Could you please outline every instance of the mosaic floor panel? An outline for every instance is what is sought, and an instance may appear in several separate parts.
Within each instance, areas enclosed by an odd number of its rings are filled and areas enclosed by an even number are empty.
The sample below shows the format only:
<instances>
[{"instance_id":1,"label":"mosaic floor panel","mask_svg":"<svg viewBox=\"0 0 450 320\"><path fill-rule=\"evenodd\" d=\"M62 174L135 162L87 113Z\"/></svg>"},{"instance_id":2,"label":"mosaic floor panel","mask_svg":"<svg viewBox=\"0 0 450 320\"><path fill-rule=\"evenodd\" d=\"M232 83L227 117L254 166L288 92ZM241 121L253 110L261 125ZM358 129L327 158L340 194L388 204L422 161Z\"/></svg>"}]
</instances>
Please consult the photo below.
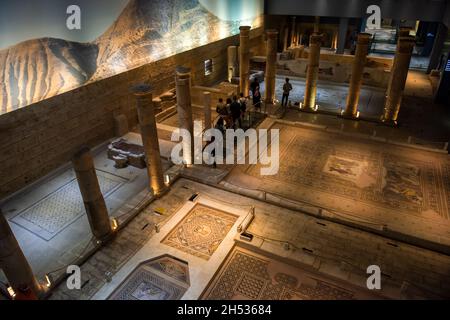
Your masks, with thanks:
<instances>
[{"instance_id":1,"label":"mosaic floor panel","mask_svg":"<svg viewBox=\"0 0 450 320\"><path fill-rule=\"evenodd\" d=\"M370 298L367 294L358 292L352 288L345 288L331 280L325 279L303 270L280 262L259 254L237 247L231 253L211 283L202 296L202 299L211 300L350 300L357 299L361 297Z\"/></svg>"},{"instance_id":2,"label":"mosaic floor panel","mask_svg":"<svg viewBox=\"0 0 450 320\"><path fill-rule=\"evenodd\" d=\"M324 132L297 128L276 124L273 128L280 128L280 169L277 175L260 177L260 165L249 166L246 170L249 175L263 179L265 188L271 189L275 192L283 192L288 189L299 191L303 189L307 199L327 208L330 203L328 200L330 195L343 199L354 201L352 206L358 203L403 213L420 215L424 214L449 219L450 199L450 163L445 156L428 152L354 140L348 141ZM327 195L320 199L319 194Z\"/></svg>"},{"instance_id":3,"label":"mosaic floor panel","mask_svg":"<svg viewBox=\"0 0 450 320\"><path fill-rule=\"evenodd\" d=\"M238 217L223 211L218 210L204 205L197 204L182 220L178 225L174 227L162 242L162 243L203 259L207 260L211 257L230 230L236 221Z\"/></svg>"},{"instance_id":4,"label":"mosaic floor panel","mask_svg":"<svg viewBox=\"0 0 450 320\"><path fill-rule=\"evenodd\" d=\"M130 274L114 292L110 295L109 300L180 300L190 285L188 264L171 256L164 256L159 258L148 261L141 264Z\"/></svg>"},{"instance_id":5,"label":"mosaic floor panel","mask_svg":"<svg viewBox=\"0 0 450 320\"><path fill-rule=\"evenodd\" d=\"M85 213L83 200L75 177L64 185L21 212L10 220L11 221L28 230L45 240L50 240ZM102 194L106 197L119 188L126 180L120 177L106 173L106 172L97 170L97 176Z\"/></svg>"}]
</instances>

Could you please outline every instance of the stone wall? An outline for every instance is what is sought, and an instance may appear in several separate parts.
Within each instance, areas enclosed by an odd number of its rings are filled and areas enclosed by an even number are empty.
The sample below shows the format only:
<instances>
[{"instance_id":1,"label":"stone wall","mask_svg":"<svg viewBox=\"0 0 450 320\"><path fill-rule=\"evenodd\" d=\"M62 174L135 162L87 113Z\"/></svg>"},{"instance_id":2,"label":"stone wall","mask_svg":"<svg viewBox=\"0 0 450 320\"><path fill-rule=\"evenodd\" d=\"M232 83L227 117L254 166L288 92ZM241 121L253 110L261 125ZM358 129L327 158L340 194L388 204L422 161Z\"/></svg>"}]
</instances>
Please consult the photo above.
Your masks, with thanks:
<instances>
[{"instance_id":1,"label":"stone wall","mask_svg":"<svg viewBox=\"0 0 450 320\"><path fill-rule=\"evenodd\" d=\"M227 76L227 46L239 44L239 35L237 35L158 61L94 83L90 83L81 87L0 116L0 144L2 152L0 154L0 200L51 172L69 161L74 153L84 144L93 147L114 137L114 116L121 114L127 115L130 128L137 124L137 116L133 97L129 90L134 83L145 81L152 84L155 97L175 87L174 78L174 70L177 65L192 67L193 85L209 86L225 80ZM263 55L263 29L259 28L251 32L251 54L256 55ZM206 77L204 71L204 61L208 59L213 59L213 72Z\"/></svg>"}]
</instances>

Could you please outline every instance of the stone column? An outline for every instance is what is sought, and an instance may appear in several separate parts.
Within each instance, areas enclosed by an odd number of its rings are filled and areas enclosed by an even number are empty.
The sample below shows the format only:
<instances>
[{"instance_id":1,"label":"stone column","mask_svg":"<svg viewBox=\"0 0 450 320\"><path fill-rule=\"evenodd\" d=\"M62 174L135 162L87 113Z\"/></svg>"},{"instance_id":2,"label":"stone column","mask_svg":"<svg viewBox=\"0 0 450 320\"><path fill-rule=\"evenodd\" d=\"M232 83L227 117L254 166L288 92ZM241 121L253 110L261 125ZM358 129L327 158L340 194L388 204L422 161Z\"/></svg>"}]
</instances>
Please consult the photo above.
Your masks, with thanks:
<instances>
[{"instance_id":1,"label":"stone column","mask_svg":"<svg viewBox=\"0 0 450 320\"><path fill-rule=\"evenodd\" d=\"M319 67L320 56L321 36L316 34L312 34L310 38L309 53L309 60L306 78L305 91L304 101L302 106L302 110L307 111L316 111L316 101L317 83Z\"/></svg>"},{"instance_id":2,"label":"stone column","mask_svg":"<svg viewBox=\"0 0 450 320\"><path fill-rule=\"evenodd\" d=\"M72 160L73 166L77 177L78 183L83 200L91 230L96 239L103 241L107 239L112 233L112 229L106 205L102 194L100 188L95 169L93 158L88 147L84 147L75 154Z\"/></svg>"},{"instance_id":3,"label":"stone column","mask_svg":"<svg viewBox=\"0 0 450 320\"><path fill-rule=\"evenodd\" d=\"M296 35L296 44L297 46L301 45L301 27L300 22L297 26Z\"/></svg>"},{"instance_id":4,"label":"stone column","mask_svg":"<svg viewBox=\"0 0 450 320\"><path fill-rule=\"evenodd\" d=\"M398 38L400 39L401 37L405 37L409 36L410 30L411 32L411 28L409 27L400 27L398 33Z\"/></svg>"},{"instance_id":5,"label":"stone column","mask_svg":"<svg viewBox=\"0 0 450 320\"><path fill-rule=\"evenodd\" d=\"M284 30L283 48L283 52L286 51L287 51L288 45L288 37L289 29L286 27Z\"/></svg>"},{"instance_id":6,"label":"stone column","mask_svg":"<svg viewBox=\"0 0 450 320\"><path fill-rule=\"evenodd\" d=\"M177 105L177 109L179 124L180 129L185 129L190 135L191 139L191 143L183 138L184 150L190 150L190 155L189 153L183 154L183 159L187 167L192 166L194 162L193 123L192 106L191 102L190 83L190 69L183 67L177 67L175 80L176 84Z\"/></svg>"},{"instance_id":7,"label":"stone column","mask_svg":"<svg viewBox=\"0 0 450 320\"><path fill-rule=\"evenodd\" d=\"M337 48L336 53L339 54L344 54L345 49L346 39L348 27L349 19L347 18L340 18L339 29L337 43Z\"/></svg>"},{"instance_id":8,"label":"stone column","mask_svg":"<svg viewBox=\"0 0 450 320\"><path fill-rule=\"evenodd\" d=\"M155 113L155 107L150 86L145 84L139 84L131 88L135 96L141 135L146 158L147 172L149 180L149 184L155 196L160 196L168 189L164 182L163 169L160 154L160 150L157 131Z\"/></svg>"},{"instance_id":9,"label":"stone column","mask_svg":"<svg viewBox=\"0 0 450 320\"><path fill-rule=\"evenodd\" d=\"M315 16L314 29L314 33L317 33L318 35L320 28L320 18L319 16Z\"/></svg>"},{"instance_id":10,"label":"stone column","mask_svg":"<svg viewBox=\"0 0 450 320\"><path fill-rule=\"evenodd\" d=\"M41 293L41 288L37 280L33 274L33 272L18 243L6 219L0 210L0 269L2 269L7 279L10 286L12 287L16 294L21 290L26 288L31 290L31 299L37 299L37 296Z\"/></svg>"},{"instance_id":11,"label":"stone column","mask_svg":"<svg viewBox=\"0 0 450 320\"><path fill-rule=\"evenodd\" d=\"M240 74L239 72L240 80L240 92L244 93L244 97L249 95L249 75L250 53L249 49L250 45L250 26L241 26L240 29Z\"/></svg>"},{"instance_id":12,"label":"stone column","mask_svg":"<svg viewBox=\"0 0 450 320\"><path fill-rule=\"evenodd\" d=\"M448 32L448 28L443 23L439 23L438 28L430 56L430 61L427 70L428 75L432 70L438 68L439 63L443 49L444 45Z\"/></svg>"},{"instance_id":13,"label":"stone column","mask_svg":"<svg viewBox=\"0 0 450 320\"><path fill-rule=\"evenodd\" d=\"M296 17L294 16L290 19L292 19L291 34L291 46L295 46L296 44Z\"/></svg>"},{"instance_id":14,"label":"stone column","mask_svg":"<svg viewBox=\"0 0 450 320\"><path fill-rule=\"evenodd\" d=\"M203 93L204 97L204 119L205 125L204 129L207 130L211 128L212 128L211 109L211 93L209 92L205 92Z\"/></svg>"},{"instance_id":15,"label":"stone column","mask_svg":"<svg viewBox=\"0 0 450 320\"><path fill-rule=\"evenodd\" d=\"M352 72L350 81L349 92L347 97L346 106L343 116L351 118L356 118L358 110L357 111L363 77L364 68L366 63L368 51L369 43L371 35L366 33L362 33L358 35L357 42L356 51L352 68Z\"/></svg>"},{"instance_id":16,"label":"stone column","mask_svg":"<svg viewBox=\"0 0 450 320\"><path fill-rule=\"evenodd\" d=\"M265 100L267 104L272 104L275 98L275 90L276 70L277 54L278 32L275 30L267 30L266 34L267 44L266 54L267 54L266 62L265 79Z\"/></svg>"},{"instance_id":17,"label":"stone column","mask_svg":"<svg viewBox=\"0 0 450 320\"><path fill-rule=\"evenodd\" d=\"M229 46L227 50L228 71L228 80L230 83L232 78L237 76L238 62L238 55L237 53L238 51L236 46Z\"/></svg>"},{"instance_id":18,"label":"stone column","mask_svg":"<svg viewBox=\"0 0 450 320\"><path fill-rule=\"evenodd\" d=\"M391 72L390 82L388 88L384 111L381 119L383 123L394 125L396 125L406 81L409 69L410 62L413 48L415 44L415 41L413 37L407 36L409 37L402 37L399 39L393 65Z\"/></svg>"}]
</instances>

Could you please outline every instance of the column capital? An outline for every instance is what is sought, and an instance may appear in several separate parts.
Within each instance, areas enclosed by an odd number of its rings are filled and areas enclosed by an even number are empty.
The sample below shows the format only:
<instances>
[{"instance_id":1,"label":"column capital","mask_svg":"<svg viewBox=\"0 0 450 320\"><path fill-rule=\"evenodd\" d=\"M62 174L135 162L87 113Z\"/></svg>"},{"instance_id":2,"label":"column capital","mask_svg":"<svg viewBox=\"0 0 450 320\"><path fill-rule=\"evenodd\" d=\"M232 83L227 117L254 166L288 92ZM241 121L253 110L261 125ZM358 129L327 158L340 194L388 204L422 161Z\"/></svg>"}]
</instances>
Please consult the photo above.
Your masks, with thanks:
<instances>
[{"instance_id":1,"label":"column capital","mask_svg":"<svg viewBox=\"0 0 450 320\"><path fill-rule=\"evenodd\" d=\"M89 147L87 146L83 146L73 155L72 159L73 165L75 170L82 171L86 171L91 169L93 165L93 160L91 156L91 151Z\"/></svg>"},{"instance_id":2,"label":"column capital","mask_svg":"<svg viewBox=\"0 0 450 320\"><path fill-rule=\"evenodd\" d=\"M274 29L268 29L270 30L266 30L266 33L267 37L274 38L277 36L278 36L278 30Z\"/></svg>"},{"instance_id":3,"label":"column capital","mask_svg":"<svg viewBox=\"0 0 450 320\"><path fill-rule=\"evenodd\" d=\"M320 44L322 39L322 35L314 33L310 36L310 44Z\"/></svg>"},{"instance_id":4,"label":"column capital","mask_svg":"<svg viewBox=\"0 0 450 320\"><path fill-rule=\"evenodd\" d=\"M144 96L148 95L152 93L152 88L149 84L144 83L140 83L133 85L130 89L132 93L137 96Z\"/></svg>"},{"instance_id":5,"label":"column capital","mask_svg":"<svg viewBox=\"0 0 450 320\"><path fill-rule=\"evenodd\" d=\"M399 28L399 32L398 33L399 37L409 36L411 29L410 27L404 27L404 26Z\"/></svg>"},{"instance_id":6,"label":"column capital","mask_svg":"<svg viewBox=\"0 0 450 320\"><path fill-rule=\"evenodd\" d=\"M176 75L177 81L183 79L189 79L191 75L191 69L187 67L183 66L177 66L175 70L176 70Z\"/></svg>"},{"instance_id":7,"label":"column capital","mask_svg":"<svg viewBox=\"0 0 450 320\"><path fill-rule=\"evenodd\" d=\"M248 34L251 28L250 26L240 26L239 29L242 35L243 34Z\"/></svg>"},{"instance_id":8,"label":"column capital","mask_svg":"<svg viewBox=\"0 0 450 320\"><path fill-rule=\"evenodd\" d=\"M372 36L371 34L367 33L359 33L357 37L357 44L363 44L361 45L368 44Z\"/></svg>"}]
</instances>

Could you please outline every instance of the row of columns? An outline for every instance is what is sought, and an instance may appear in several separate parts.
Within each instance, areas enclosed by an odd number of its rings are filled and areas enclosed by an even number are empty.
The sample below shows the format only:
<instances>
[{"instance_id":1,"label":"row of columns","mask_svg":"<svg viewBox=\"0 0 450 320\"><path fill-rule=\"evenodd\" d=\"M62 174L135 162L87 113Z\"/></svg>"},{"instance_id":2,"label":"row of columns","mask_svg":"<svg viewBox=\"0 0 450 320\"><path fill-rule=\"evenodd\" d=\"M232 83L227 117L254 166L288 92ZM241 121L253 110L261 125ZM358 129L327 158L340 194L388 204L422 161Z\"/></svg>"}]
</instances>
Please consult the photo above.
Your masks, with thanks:
<instances>
[{"instance_id":1,"label":"row of columns","mask_svg":"<svg viewBox=\"0 0 450 320\"><path fill-rule=\"evenodd\" d=\"M91 230L98 243L104 243L113 235L114 231L108 212L104 198L101 192L92 155L88 147L83 147L71 158ZM24 299L33 300L37 299L46 291L36 278L5 217L0 210L0 266L15 294L15 299ZM164 181L157 131L155 113L155 106L152 99L152 94L150 86L141 84L131 88L135 96L141 133L146 159L149 185L156 197L161 196L168 188ZM177 83L187 86L190 80L185 75L177 73Z\"/></svg>"},{"instance_id":2,"label":"row of columns","mask_svg":"<svg viewBox=\"0 0 450 320\"><path fill-rule=\"evenodd\" d=\"M409 36L410 28L401 28L397 47L387 92L384 110L381 120L385 123L396 125L407 77L412 52L415 42L413 37ZM365 67L369 50L369 44L371 35L366 33L360 33L358 36L356 49L349 86L349 90L346 102L345 108L342 113L343 117L355 119L359 116L358 106ZM309 112L313 112L317 110L316 102L317 84L320 59L321 35L314 34L310 36L309 55L309 59L306 77L305 92L303 103L301 105L301 110ZM266 73L265 77L266 85L266 89L265 98L267 103L273 103L275 95L276 58L277 38L278 32L275 30L268 30L266 35L267 45Z\"/></svg>"}]
</instances>

